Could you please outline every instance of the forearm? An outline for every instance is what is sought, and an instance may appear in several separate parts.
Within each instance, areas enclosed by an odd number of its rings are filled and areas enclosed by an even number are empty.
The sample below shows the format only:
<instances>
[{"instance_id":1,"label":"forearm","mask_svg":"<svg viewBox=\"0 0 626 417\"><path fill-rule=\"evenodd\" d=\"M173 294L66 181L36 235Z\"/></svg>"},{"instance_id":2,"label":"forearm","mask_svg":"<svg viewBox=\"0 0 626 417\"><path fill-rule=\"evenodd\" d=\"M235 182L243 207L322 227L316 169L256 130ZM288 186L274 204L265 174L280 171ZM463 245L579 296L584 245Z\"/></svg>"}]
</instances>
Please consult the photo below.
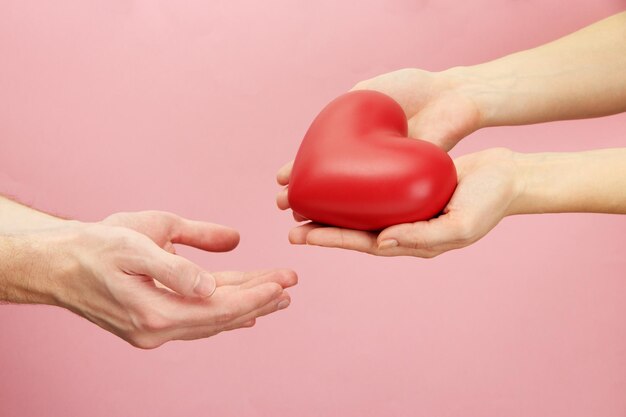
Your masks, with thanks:
<instances>
[{"instance_id":1,"label":"forearm","mask_svg":"<svg viewBox=\"0 0 626 417\"><path fill-rule=\"evenodd\" d=\"M0 301L16 303L23 303L56 304L55 284L56 278L66 273L66 262L60 249L63 245L59 239L62 233L56 233L60 226L70 225L72 222L48 214L18 203L0 195Z\"/></svg>"},{"instance_id":2,"label":"forearm","mask_svg":"<svg viewBox=\"0 0 626 417\"><path fill-rule=\"evenodd\" d=\"M53 270L53 265L50 261L48 251L44 242L31 238L26 233L17 235L0 235L0 301L15 303L33 303L54 304L54 298L50 293L50 287L49 283L52 278Z\"/></svg>"},{"instance_id":3,"label":"forearm","mask_svg":"<svg viewBox=\"0 0 626 417\"><path fill-rule=\"evenodd\" d=\"M626 214L626 148L608 149L574 153L557 153L515 154L515 161L519 186L516 198L509 209L509 214L554 213L561 212L589 212Z\"/></svg>"},{"instance_id":4,"label":"forearm","mask_svg":"<svg viewBox=\"0 0 626 417\"><path fill-rule=\"evenodd\" d=\"M518 125L560 120L603 116L626 111L626 11L596 23L555 41L536 48L520 52L483 64L467 67L456 67L444 72L456 80L461 91L475 101L481 113L481 126Z\"/></svg>"},{"instance_id":5,"label":"forearm","mask_svg":"<svg viewBox=\"0 0 626 417\"><path fill-rule=\"evenodd\" d=\"M18 303L42 303L51 304L54 300L51 294L49 283L58 267L51 258L51 246L48 241L46 230L63 224L65 220L53 216L36 210L18 203L0 195L0 301Z\"/></svg>"},{"instance_id":6,"label":"forearm","mask_svg":"<svg viewBox=\"0 0 626 417\"><path fill-rule=\"evenodd\" d=\"M5 234L12 231L21 230L31 230L45 228L55 226L63 222L63 219L47 214L18 203L0 195L0 234Z\"/></svg>"}]
</instances>

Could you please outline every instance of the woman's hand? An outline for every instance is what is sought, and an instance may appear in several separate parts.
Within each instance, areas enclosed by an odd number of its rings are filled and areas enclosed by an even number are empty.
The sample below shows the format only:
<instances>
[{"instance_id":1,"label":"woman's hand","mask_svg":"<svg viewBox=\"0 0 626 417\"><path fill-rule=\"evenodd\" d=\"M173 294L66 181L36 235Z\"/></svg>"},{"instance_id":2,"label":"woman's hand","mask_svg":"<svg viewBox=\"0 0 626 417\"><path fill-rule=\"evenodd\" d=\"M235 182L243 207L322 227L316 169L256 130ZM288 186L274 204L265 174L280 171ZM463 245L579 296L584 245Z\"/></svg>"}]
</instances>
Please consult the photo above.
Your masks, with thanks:
<instances>
[{"instance_id":1,"label":"woman's hand","mask_svg":"<svg viewBox=\"0 0 626 417\"><path fill-rule=\"evenodd\" d=\"M372 90L384 93L396 100L402 107L408 120L409 136L431 142L446 150L451 149L463 138L481 127L481 111L466 88L462 77L453 74L454 70L437 73L411 68L396 71L357 83L351 90ZM293 161L285 165L277 173L277 182L285 187L277 194L277 205L284 210L289 208L288 197L288 187ZM307 219L294 212L294 218L299 222Z\"/></svg>"},{"instance_id":2,"label":"woman's hand","mask_svg":"<svg viewBox=\"0 0 626 417\"><path fill-rule=\"evenodd\" d=\"M413 256L430 258L450 250L468 246L486 235L504 216L516 214L583 212L626 214L626 148L607 149L573 153L553 153L519 154L506 149L495 148L463 156L455 160L459 183L449 203L440 216L431 220L391 226L378 233L366 232L325 226L309 223L292 229L288 237L292 243L342 248L383 256ZM279 201L279 206L286 207L284 195Z\"/></svg>"},{"instance_id":3,"label":"woman's hand","mask_svg":"<svg viewBox=\"0 0 626 417\"><path fill-rule=\"evenodd\" d=\"M392 226L376 233L331 227L310 223L292 229L289 235L290 242L294 244L305 244L354 250L380 256L413 256L425 258L431 258L447 251L472 244L488 233L510 210L520 193L520 183L517 173L514 153L506 149L492 149L458 158L455 163L460 183L442 215L432 220Z\"/></svg>"},{"instance_id":4,"label":"woman's hand","mask_svg":"<svg viewBox=\"0 0 626 417\"><path fill-rule=\"evenodd\" d=\"M457 74L457 69L440 72L430 72L413 68L409 68L391 72L360 82L354 86L352 90L372 90L381 92L389 96L398 102L405 112L409 128L409 137L425 140L435 144L447 151L451 149L463 138L481 127L481 110L468 89L465 85L465 78Z\"/></svg>"}]
</instances>

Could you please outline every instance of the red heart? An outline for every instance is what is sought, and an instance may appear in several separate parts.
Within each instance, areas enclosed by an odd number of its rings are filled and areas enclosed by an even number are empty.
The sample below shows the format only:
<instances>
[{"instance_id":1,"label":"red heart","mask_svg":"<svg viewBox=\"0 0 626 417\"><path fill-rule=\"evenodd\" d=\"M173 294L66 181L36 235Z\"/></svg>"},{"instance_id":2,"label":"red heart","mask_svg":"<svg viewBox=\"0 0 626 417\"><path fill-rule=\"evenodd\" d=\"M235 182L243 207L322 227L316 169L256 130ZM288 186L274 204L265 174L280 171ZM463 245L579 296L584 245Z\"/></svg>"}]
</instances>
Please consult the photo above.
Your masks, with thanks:
<instances>
[{"instance_id":1,"label":"red heart","mask_svg":"<svg viewBox=\"0 0 626 417\"><path fill-rule=\"evenodd\" d=\"M314 222L361 230L378 230L391 225L430 219L442 211L454 192L457 182L455 166L448 154L432 143L407 137L408 132L406 116L398 103L386 95L373 91L355 91L340 96L327 105L312 123L303 140L295 160L290 180L288 197L291 209Z\"/></svg>"}]
</instances>

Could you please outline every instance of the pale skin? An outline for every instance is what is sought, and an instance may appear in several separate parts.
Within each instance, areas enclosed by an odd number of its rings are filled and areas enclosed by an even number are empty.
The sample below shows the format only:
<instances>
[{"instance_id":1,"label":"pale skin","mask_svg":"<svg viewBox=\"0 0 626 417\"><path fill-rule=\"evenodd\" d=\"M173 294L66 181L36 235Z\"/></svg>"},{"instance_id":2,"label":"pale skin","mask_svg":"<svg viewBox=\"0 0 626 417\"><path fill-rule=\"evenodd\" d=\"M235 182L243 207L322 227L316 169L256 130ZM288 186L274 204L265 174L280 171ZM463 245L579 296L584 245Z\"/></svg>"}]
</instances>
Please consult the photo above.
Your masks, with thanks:
<instances>
[{"instance_id":1,"label":"pale skin","mask_svg":"<svg viewBox=\"0 0 626 417\"><path fill-rule=\"evenodd\" d=\"M532 124L551 121L605 116L626 111L626 11L598 22L553 42L472 67L456 67L440 72L432 72L416 69L404 69L359 82L353 89L377 90L389 95L399 102L407 115L410 136L430 141L447 150L478 129L494 126ZM293 244L305 244L353 250L381 256L412 256L428 258L472 244L487 234L505 216L517 214L584 212L626 214L626 148L569 153L518 154L507 149L489 149L455 159L459 181L456 191L441 215L433 220L392 226L376 233L329 227L309 222L290 230L289 239ZM285 188L277 195L277 205L284 210L289 209L288 190L292 161L279 170L276 181ZM296 221L307 220L294 212Z\"/></svg>"},{"instance_id":2,"label":"pale skin","mask_svg":"<svg viewBox=\"0 0 626 417\"><path fill-rule=\"evenodd\" d=\"M211 223L188 220L171 213L152 211L114 214L99 222L92 223L64 220L32 209L0 196L0 300L12 303L31 303L55 305L72 311L139 348L150 349L172 340L189 340L209 337L224 331L254 326L256 319L288 307L291 298L285 289L297 284L297 276L292 270L278 269L248 272L231 271L210 273L176 253L175 244L181 244L212 252L231 251L239 242L239 234L234 229Z\"/></svg>"}]
</instances>

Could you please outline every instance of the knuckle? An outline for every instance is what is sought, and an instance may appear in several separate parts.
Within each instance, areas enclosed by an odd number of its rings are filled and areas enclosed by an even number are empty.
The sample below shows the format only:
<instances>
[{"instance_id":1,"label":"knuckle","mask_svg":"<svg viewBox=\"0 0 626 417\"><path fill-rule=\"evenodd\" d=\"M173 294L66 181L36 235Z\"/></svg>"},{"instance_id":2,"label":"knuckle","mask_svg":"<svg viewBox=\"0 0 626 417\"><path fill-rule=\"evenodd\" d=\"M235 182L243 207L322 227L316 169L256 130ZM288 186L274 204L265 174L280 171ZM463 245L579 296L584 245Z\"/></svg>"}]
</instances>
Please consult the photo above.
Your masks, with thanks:
<instances>
[{"instance_id":1,"label":"knuckle","mask_svg":"<svg viewBox=\"0 0 626 417\"><path fill-rule=\"evenodd\" d=\"M140 243L140 239L133 235L128 233L124 233L122 230L117 232L115 238L117 240L117 244L122 248L126 250L136 246Z\"/></svg>"},{"instance_id":2,"label":"knuckle","mask_svg":"<svg viewBox=\"0 0 626 417\"><path fill-rule=\"evenodd\" d=\"M138 233L135 233L129 230L122 227L115 227L111 232L111 239L119 250L124 252L132 250L137 248L145 244L147 237Z\"/></svg>"},{"instance_id":3,"label":"knuckle","mask_svg":"<svg viewBox=\"0 0 626 417\"><path fill-rule=\"evenodd\" d=\"M145 333L149 334L161 331L171 327L171 320L163 315L162 313L156 310L147 310L137 314L133 319L134 328L141 333Z\"/></svg>"}]
</instances>

